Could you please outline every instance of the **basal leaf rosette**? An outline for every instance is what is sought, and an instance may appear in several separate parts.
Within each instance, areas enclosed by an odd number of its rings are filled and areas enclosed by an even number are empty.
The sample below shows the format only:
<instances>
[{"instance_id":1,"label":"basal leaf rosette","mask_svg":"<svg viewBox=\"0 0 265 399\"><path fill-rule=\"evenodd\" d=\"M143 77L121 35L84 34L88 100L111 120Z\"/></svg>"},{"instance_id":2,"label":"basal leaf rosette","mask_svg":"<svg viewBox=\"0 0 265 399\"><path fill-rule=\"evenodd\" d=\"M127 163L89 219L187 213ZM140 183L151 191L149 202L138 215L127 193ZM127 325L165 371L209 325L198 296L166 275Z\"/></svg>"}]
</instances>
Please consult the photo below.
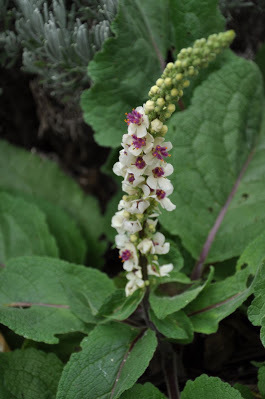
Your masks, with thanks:
<instances>
[{"instance_id":1,"label":"basal leaf rosette","mask_svg":"<svg viewBox=\"0 0 265 399\"><path fill-rule=\"evenodd\" d=\"M160 277L167 276L173 269L173 264L159 265L158 256L166 254L170 251L170 245L166 240L164 235L156 230L160 208L170 211L174 210L175 206L169 198L173 191L173 186L168 177L174 172L174 168L168 161L172 147L171 142L164 141L168 128L164 123L173 113L183 94L183 89L189 85L189 77L197 74L200 68L207 66L223 48L227 47L234 38L234 32L230 31L219 34L212 35L207 39L196 40L193 47L181 50L175 63L168 63L161 77L149 92L149 101L126 114L127 132L122 138L122 149L119 155L119 161L114 164L113 170L116 175L123 177L122 189L125 193L118 205L118 210L112 219L112 226L119 232L114 239L119 252L128 281L125 288L126 296L130 295L136 290L149 285L148 275Z\"/></svg>"}]
</instances>

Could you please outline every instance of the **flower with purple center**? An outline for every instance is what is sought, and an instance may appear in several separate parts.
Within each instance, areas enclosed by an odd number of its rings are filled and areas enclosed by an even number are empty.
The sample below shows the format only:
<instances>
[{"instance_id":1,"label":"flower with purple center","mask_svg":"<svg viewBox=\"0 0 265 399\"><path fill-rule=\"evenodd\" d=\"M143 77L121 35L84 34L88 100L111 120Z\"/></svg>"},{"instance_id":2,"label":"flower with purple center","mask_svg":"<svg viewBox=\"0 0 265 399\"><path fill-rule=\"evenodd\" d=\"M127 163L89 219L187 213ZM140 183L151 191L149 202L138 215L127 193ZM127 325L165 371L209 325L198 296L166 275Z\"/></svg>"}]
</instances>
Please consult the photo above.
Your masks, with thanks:
<instances>
[{"instance_id":1,"label":"flower with purple center","mask_svg":"<svg viewBox=\"0 0 265 399\"><path fill-rule=\"evenodd\" d=\"M157 167L152 170L152 171L155 178L157 178L162 177L165 173L163 168L161 167Z\"/></svg>"},{"instance_id":2,"label":"flower with purple center","mask_svg":"<svg viewBox=\"0 0 265 399\"><path fill-rule=\"evenodd\" d=\"M144 138L139 138L135 135L132 135L133 140L132 145L133 145L135 149L139 149L146 145L146 139Z\"/></svg>"},{"instance_id":3,"label":"flower with purple center","mask_svg":"<svg viewBox=\"0 0 265 399\"><path fill-rule=\"evenodd\" d=\"M129 183L133 183L135 180L134 174L133 173L129 173L128 175L128 179Z\"/></svg>"},{"instance_id":4,"label":"flower with purple center","mask_svg":"<svg viewBox=\"0 0 265 399\"><path fill-rule=\"evenodd\" d=\"M135 109L136 110L133 109L131 113L127 114L127 119L125 119L126 124L127 122L128 128L128 134L133 135L135 135L140 138L146 136L148 127L149 127L149 121L148 116L144 113L144 108L140 106Z\"/></svg>"},{"instance_id":5,"label":"flower with purple center","mask_svg":"<svg viewBox=\"0 0 265 399\"><path fill-rule=\"evenodd\" d=\"M160 160L164 160L164 158L172 156L167 152L167 147L162 147L159 145L158 144L155 148L155 151L153 152L153 156Z\"/></svg>"},{"instance_id":6,"label":"flower with purple center","mask_svg":"<svg viewBox=\"0 0 265 399\"><path fill-rule=\"evenodd\" d=\"M132 254L130 250L126 249L127 250L122 251L121 256L122 262L128 261L132 256Z\"/></svg>"},{"instance_id":7,"label":"flower with purple center","mask_svg":"<svg viewBox=\"0 0 265 399\"><path fill-rule=\"evenodd\" d=\"M142 117L143 115L134 109L133 109L131 113L125 113L125 114L127 117L127 119L125 119L125 123L126 122L128 126L132 123L134 124L141 125L142 121Z\"/></svg>"},{"instance_id":8,"label":"flower with purple center","mask_svg":"<svg viewBox=\"0 0 265 399\"><path fill-rule=\"evenodd\" d=\"M157 189L156 191L156 195L158 199L159 200L163 200L166 196L166 192L160 189Z\"/></svg>"}]
</instances>

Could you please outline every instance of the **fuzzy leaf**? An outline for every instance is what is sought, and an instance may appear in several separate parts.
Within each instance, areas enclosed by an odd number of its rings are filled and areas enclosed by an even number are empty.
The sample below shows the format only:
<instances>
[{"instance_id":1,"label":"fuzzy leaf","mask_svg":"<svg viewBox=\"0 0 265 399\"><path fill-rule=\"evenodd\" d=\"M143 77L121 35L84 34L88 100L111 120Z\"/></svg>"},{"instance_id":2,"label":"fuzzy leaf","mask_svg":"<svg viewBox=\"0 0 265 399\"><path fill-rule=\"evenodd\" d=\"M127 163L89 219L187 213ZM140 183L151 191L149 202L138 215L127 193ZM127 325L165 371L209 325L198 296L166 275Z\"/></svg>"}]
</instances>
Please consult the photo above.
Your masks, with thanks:
<instances>
[{"instance_id":1,"label":"fuzzy leaf","mask_svg":"<svg viewBox=\"0 0 265 399\"><path fill-rule=\"evenodd\" d=\"M241 254L247 244L263 231L265 226L265 217L263 205L265 199L264 176L264 167L265 131L262 119L264 101L261 76L256 64L234 56L219 71L213 72L205 82L195 90L191 105L185 112L177 113L169 124L168 140L172 141L173 147L171 160L176 172L172 178L175 190L171 197L176 206L176 210L172 212L164 212L161 218L162 226L172 233L180 236L183 244L192 254L194 258L198 258L209 232L213 226L219 213L223 208L236 182L240 184L235 188L235 193L211 247L207 262L221 261ZM234 232L240 230L240 235Z\"/></svg>"},{"instance_id":2,"label":"fuzzy leaf","mask_svg":"<svg viewBox=\"0 0 265 399\"><path fill-rule=\"evenodd\" d=\"M166 398L155 386L150 383L145 383L144 385L136 384L130 389L121 395L120 399L137 399L135 398L144 399L166 399Z\"/></svg>"},{"instance_id":3,"label":"fuzzy leaf","mask_svg":"<svg viewBox=\"0 0 265 399\"><path fill-rule=\"evenodd\" d=\"M37 399L55 399L59 379L63 368L63 364L54 354L50 353L49 354L30 348L31 349L17 350L13 352L5 353L0 353L0 394L1 398L10 399Z\"/></svg>"},{"instance_id":4,"label":"fuzzy leaf","mask_svg":"<svg viewBox=\"0 0 265 399\"><path fill-rule=\"evenodd\" d=\"M95 269L85 267L68 263L57 259L41 257L22 257L10 260L1 272L0 305L0 322L19 334L27 338L48 343L57 343L58 339L54 334L62 334L75 331L86 331L86 326L77 316L81 311L79 305L73 302L73 309L69 290L79 288L79 292L87 301L85 310L91 317L90 322L95 322L92 316L98 310L106 298L114 289L114 284L107 276Z\"/></svg>"},{"instance_id":5,"label":"fuzzy leaf","mask_svg":"<svg viewBox=\"0 0 265 399\"><path fill-rule=\"evenodd\" d=\"M258 371L258 388L263 399L265 396L265 367L260 367Z\"/></svg>"},{"instance_id":6,"label":"fuzzy leaf","mask_svg":"<svg viewBox=\"0 0 265 399\"><path fill-rule=\"evenodd\" d=\"M222 280L211 284L192 302L184 310L190 318L195 331L208 334L216 332L220 321L232 313L250 296L254 289L255 281L260 281L256 275L252 283L248 287L248 279L250 275L255 275L256 271L260 269L262 262L265 256L264 245L264 240L258 238L249 244L239 259L236 266L237 272L233 275Z\"/></svg>"},{"instance_id":7,"label":"fuzzy leaf","mask_svg":"<svg viewBox=\"0 0 265 399\"><path fill-rule=\"evenodd\" d=\"M258 272L255 280L253 284L254 286L254 293L255 297L248 309L248 316L253 325L257 326L261 326L260 335L261 340L263 345L265 346L265 320L264 316L265 304L264 292L265 288L265 280L264 276L265 268L265 264L264 259L262 266ZM265 256L265 250L263 250L264 254Z\"/></svg>"},{"instance_id":8,"label":"fuzzy leaf","mask_svg":"<svg viewBox=\"0 0 265 399\"><path fill-rule=\"evenodd\" d=\"M4 263L10 258L23 255L40 255L58 257L58 249L54 238L51 234L47 225L45 216L41 210L36 206L21 199L2 192L0 195L0 263Z\"/></svg>"},{"instance_id":9,"label":"fuzzy leaf","mask_svg":"<svg viewBox=\"0 0 265 399\"><path fill-rule=\"evenodd\" d=\"M89 258L95 266L95 260L98 260L103 248L98 241L99 237L103 232L103 219L100 213L96 199L83 193L79 186L69 177L64 174L55 163L47 159L43 159L36 155L15 147L4 141L0 141L0 150L1 154L0 163L0 188L7 191L11 191L21 196L29 197L30 201L36 201L37 204L44 212L49 209L46 205L42 206L43 200L50 203L50 207L54 204L62 209L70 216L71 216L80 228L89 246L88 251ZM51 218L52 214L48 212Z\"/></svg>"},{"instance_id":10,"label":"fuzzy leaf","mask_svg":"<svg viewBox=\"0 0 265 399\"><path fill-rule=\"evenodd\" d=\"M213 269L211 269L207 279L202 285L198 285L198 283L193 284L187 283L187 288L181 293L177 294L173 296L167 296L159 294L156 290L150 293L150 304L155 314L159 319L163 319L167 316L180 310L187 306L190 302L194 300L207 286L213 278Z\"/></svg>"},{"instance_id":11,"label":"fuzzy leaf","mask_svg":"<svg viewBox=\"0 0 265 399\"><path fill-rule=\"evenodd\" d=\"M168 338L173 339L180 343L188 343L192 342L193 338L193 327L191 322L187 315L183 311L179 311L175 313L169 315L162 319L162 320L157 318L154 312L150 308L150 316L151 320L155 325L159 332Z\"/></svg>"},{"instance_id":12,"label":"fuzzy leaf","mask_svg":"<svg viewBox=\"0 0 265 399\"><path fill-rule=\"evenodd\" d=\"M107 298L105 302L99 310L99 314L110 319L119 320L123 320L128 318L135 310L142 300L144 295L144 290L136 290L133 294L128 297L125 296L125 289L119 289L114 291L112 295L108 298Z\"/></svg>"},{"instance_id":13,"label":"fuzzy leaf","mask_svg":"<svg viewBox=\"0 0 265 399\"><path fill-rule=\"evenodd\" d=\"M219 378L213 377L209 377L206 375L202 375L193 381L188 381L181 395L181 399L242 399L242 397L238 390L231 387L228 383L222 382Z\"/></svg>"},{"instance_id":14,"label":"fuzzy leaf","mask_svg":"<svg viewBox=\"0 0 265 399\"><path fill-rule=\"evenodd\" d=\"M178 52L182 47L192 44L194 40L199 38L203 35L207 36L211 33L224 29L224 21L217 9L217 1L202 1L186 0L181 2L177 0L147 0L143 2L136 0L125 0L120 2L118 14L112 26L115 36L107 40L103 46L103 50L96 54L93 60L89 65L88 72L94 82L94 86L83 93L81 104L84 112L84 120L92 126L96 134L95 139L102 146L116 147L120 145L122 133L125 129L124 114L132 108L142 104L146 99L150 88L161 74L168 51L173 48Z\"/></svg>"},{"instance_id":15,"label":"fuzzy leaf","mask_svg":"<svg viewBox=\"0 0 265 399\"><path fill-rule=\"evenodd\" d=\"M255 398L249 387L237 383L232 387L239 391L243 399L255 399Z\"/></svg>"},{"instance_id":16,"label":"fuzzy leaf","mask_svg":"<svg viewBox=\"0 0 265 399\"><path fill-rule=\"evenodd\" d=\"M82 342L82 352L73 355L68 363L65 367L59 385L58 390L57 399L86 399L89 391L89 399L117 399L126 390L132 387L133 385L146 369L154 353L157 344L155 333L150 330L143 332L123 324L113 324L97 326Z\"/></svg>"}]
</instances>

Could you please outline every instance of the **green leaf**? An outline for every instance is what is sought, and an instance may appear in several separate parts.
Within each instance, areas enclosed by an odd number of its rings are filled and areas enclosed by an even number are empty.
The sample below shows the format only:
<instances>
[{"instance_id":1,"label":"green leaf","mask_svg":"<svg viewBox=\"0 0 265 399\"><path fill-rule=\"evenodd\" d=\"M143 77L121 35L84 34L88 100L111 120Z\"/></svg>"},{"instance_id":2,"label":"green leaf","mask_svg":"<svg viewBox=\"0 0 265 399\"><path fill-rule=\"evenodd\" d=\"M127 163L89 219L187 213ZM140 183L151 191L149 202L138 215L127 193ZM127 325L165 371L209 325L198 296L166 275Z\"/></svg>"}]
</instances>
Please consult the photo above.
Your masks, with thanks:
<instances>
[{"instance_id":1,"label":"green leaf","mask_svg":"<svg viewBox=\"0 0 265 399\"><path fill-rule=\"evenodd\" d=\"M154 312L150 308L150 319L155 325L158 331L168 338L173 339L180 343L188 343L192 342L193 338L193 327L191 322L187 315L183 311L179 311L175 313L171 314L167 316L161 320L156 317Z\"/></svg>"},{"instance_id":2,"label":"green leaf","mask_svg":"<svg viewBox=\"0 0 265 399\"><path fill-rule=\"evenodd\" d=\"M151 307L156 315L159 319L164 319L165 317L182 309L185 307L192 301L205 289L212 279L213 275L214 269L212 268L206 280L203 285L198 285L198 283L188 284L186 282L187 289L184 284L181 288L184 286L184 292L176 294L172 296L163 296L158 290L161 290L163 288L163 284L159 286L159 288L151 292L149 298Z\"/></svg>"},{"instance_id":3,"label":"green leaf","mask_svg":"<svg viewBox=\"0 0 265 399\"><path fill-rule=\"evenodd\" d=\"M207 263L225 260L240 255L248 243L265 229L265 216L263 206L265 195L263 166L264 156L264 129L262 122L263 106L264 102L261 76L256 64L234 56L218 71L212 73L204 83L195 90L191 106L184 112L178 113L173 116L169 125L168 139L172 141L173 147L171 160L176 172L171 180L175 189L171 198L177 209L172 212L163 212L160 222L171 234L180 235L183 244L190 252L197 259L218 216L232 192L234 186L235 193L217 233L207 259ZM241 234L234 234L238 230Z\"/></svg>"},{"instance_id":4,"label":"green leaf","mask_svg":"<svg viewBox=\"0 0 265 399\"><path fill-rule=\"evenodd\" d=\"M240 393L243 399L255 399L254 396L251 391L248 387L241 384L236 383L233 387L233 388L237 389Z\"/></svg>"},{"instance_id":5,"label":"green leaf","mask_svg":"<svg viewBox=\"0 0 265 399\"><path fill-rule=\"evenodd\" d=\"M123 320L128 318L136 309L141 302L143 298L144 294L144 290L136 290L133 294L128 297L125 296L125 289L119 289L114 291L112 295L108 298L107 298L105 302L99 310L99 315L106 317L110 319L119 320Z\"/></svg>"},{"instance_id":6,"label":"green leaf","mask_svg":"<svg viewBox=\"0 0 265 399\"><path fill-rule=\"evenodd\" d=\"M255 62L256 62L260 69L264 79L265 79L265 43L263 43L261 47L259 49L257 53L255 58Z\"/></svg>"},{"instance_id":7,"label":"green leaf","mask_svg":"<svg viewBox=\"0 0 265 399\"><path fill-rule=\"evenodd\" d=\"M18 195L28 197L30 201L34 201L44 212L48 211L50 221L52 217L51 208L54 205L63 209L76 223L81 229L88 246L88 257L94 265L101 262L100 258L103 248L98 241L100 236L103 232L103 219L98 206L97 200L89 195L85 195L77 184L69 177L64 174L54 162L13 146L4 141L0 141L0 150L1 154L0 163L0 188ZM44 200L51 205L44 204L43 200ZM68 237L71 239L71 233ZM67 227L69 229L69 222Z\"/></svg>"},{"instance_id":8,"label":"green leaf","mask_svg":"<svg viewBox=\"0 0 265 399\"><path fill-rule=\"evenodd\" d=\"M147 0L143 2L136 0L125 0L119 3L119 12L111 27L116 37L109 38L105 43L102 50L97 54L89 65L88 72L94 82L94 86L83 93L81 104L84 112L84 120L92 126L96 134L95 139L102 146L116 147L120 145L122 133L125 127L124 120L124 113L137 106L141 105L147 99L147 95L150 88L161 74L167 54L173 48L178 52L181 48L192 43L202 35L207 36L211 33L224 29L224 21L217 9L217 0L198 2L191 0L183 2L176 0Z\"/></svg>"},{"instance_id":9,"label":"green leaf","mask_svg":"<svg viewBox=\"0 0 265 399\"><path fill-rule=\"evenodd\" d=\"M58 383L63 367L63 363L52 353L45 353L32 348L24 350L17 350L13 352L5 353L0 353L0 394L1 398L10 399L37 399L55 399Z\"/></svg>"},{"instance_id":10,"label":"green leaf","mask_svg":"<svg viewBox=\"0 0 265 399\"><path fill-rule=\"evenodd\" d=\"M219 378L215 377L209 377L206 375L202 375L193 381L188 381L181 395L181 399L242 399L242 397L238 390L231 387L228 383L222 382Z\"/></svg>"},{"instance_id":11,"label":"green leaf","mask_svg":"<svg viewBox=\"0 0 265 399\"><path fill-rule=\"evenodd\" d=\"M144 385L136 384L130 389L121 395L120 399L137 399L135 398L144 399L166 399L166 397L155 387L150 383L145 383Z\"/></svg>"},{"instance_id":12,"label":"green leaf","mask_svg":"<svg viewBox=\"0 0 265 399\"><path fill-rule=\"evenodd\" d=\"M58 390L57 399L86 399L89 392L89 399L114 399L119 398L124 391L132 387L137 380L143 373L147 367L151 359L156 348L157 343L155 333L150 330L144 332L130 327L124 324L113 323L96 327L82 343L82 352L73 355L68 363L65 367L59 385Z\"/></svg>"},{"instance_id":13,"label":"green leaf","mask_svg":"<svg viewBox=\"0 0 265 399\"><path fill-rule=\"evenodd\" d=\"M216 332L220 321L232 313L250 296L254 289L256 281L260 279L256 276L252 283L248 287L248 280L250 276L256 275L256 271L260 269L265 253L264 248L264 241L259 237L249 244L239 259L236 266L237 272L232 276L228 277L223 280L211 284L191 303L184 310L190 318L195 331L208 334Z\"/></svg>"},{"instance_id":14,"label":"green leaf","mask_svg":"<svg viewBox=\"0 0 265 399\"><path fill-rule=\"evenodd\" d=\"M27 202L20 198L15 197L5 193L0 193L0 262L4 263L10 258L22 255L43 255L57 257L58 255L58 249L54 238L50 233L49 229L46 222L45 216L38 207Z\"/></svg>"},{"instance_id":15,"label":"green leaf","mask_svg":"<svg viewBox=\"0 0 265 399\"><path fill-rule=\"evenodd\" d=\"M264 294L265 286L265 280L264 276L265 268L265 262L263 261L262 267L258 270L255 281L253 283L254 288L253 289L255 297L248 309L248 316L253 325L257 326L261 326L260 335L261 340L263 345L265 346L265 322L264 318L265 302ZM265 250L264 253L265 255Z\"/></svg>"},{"instance_id":16,"label":"green leaf","mask_svg":"<svg viewBox=\"0 0 265 399\"><path fill-rule=\"evenodd\" d=\"M265 396L265 367L260 367L258 371L258 387L263 399Z\"/></svg>"},{"instance_id":17,"label":"green leaf","mask_svg":"<svg viewBox=\"0 0 265 399\"><path fill-rule=\"evenodd\" d=\"M87 328L78 316L83 311L90 315L90 321L96 323L92 316L96 313L106 298L114 289L114 284L109 278L98 270L68 263L57 259L41 257L23 257L10 260L1 272L0 305L0 322L8 327L18 334L33 340L49 343L58 343L58 339L55 335L69 332L80 331L86 332ZM71 287L75 290L77 286L80 294L87 300L85 310L77 304L71 302Z\"/></svg>"}]
</instances>

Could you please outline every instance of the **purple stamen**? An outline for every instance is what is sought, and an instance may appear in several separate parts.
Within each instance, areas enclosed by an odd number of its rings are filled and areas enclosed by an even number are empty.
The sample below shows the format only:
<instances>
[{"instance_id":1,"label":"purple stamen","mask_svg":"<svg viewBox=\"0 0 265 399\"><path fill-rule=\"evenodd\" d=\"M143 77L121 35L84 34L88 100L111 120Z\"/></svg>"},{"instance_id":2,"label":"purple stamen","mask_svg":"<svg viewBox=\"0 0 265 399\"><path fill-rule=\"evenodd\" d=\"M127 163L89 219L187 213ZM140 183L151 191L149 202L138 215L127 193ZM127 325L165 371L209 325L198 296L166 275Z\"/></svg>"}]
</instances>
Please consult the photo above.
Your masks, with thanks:
<instances>
[{"instance_id":1,"label":"purple stamen","mask_svg":"<svg viewBox=\"0 0 265 399\"><path fill-rule=\"evenodd\" d=\"M133 109L131 113L127 114L126 112L127 119L125 119L125 122L128 124L126 125L130 125L130 123L137 124L137 125L141 125L142 121L142 114Z\"/></svg>"},{"instance_id":2,"label":"purple stamen","mask_svg":"<svg viewBox=\"0 0 265 399\"><path fill-rule=\"evenodd\" d=\"M134 174L133 173L129 173L128 177L128 181L131 183L133 183L135 179Z\"/></svg>"},{"instance_id":3,"label":"purple stamen","mask_svg":"<svg viewBox=\"0 0 265 399\"><path fill-rule=\"evenodd\" d=\"M124 250L121 254L121 256L122 262L127 261L132 257L132 254L130 250Z\"/></svg>"},{"instance_id":4,"label":"purple stamen","mask_svg":"<svg viewBox=\"0 0 265 399\"><path fill-rule=\"evenodd\" d=\"M133 144L134 148L139 149L144 146L146 145L146 139L144 138L138 138L136 135L132 135L133 140Z\"/></svg>"},{"instance_id":5,"label":"purple stamen","mask_svg":"<svg viewBox=\"0 0 265 399\"><path fill-rule=\"evenodd\" d=\"M158 178L164 175L165 172L164 171L162 167L157 167L152 170L152 171L155 178Z\"/></svg>"},{"instance_id":6,"label":"purple stamen","mask_svg":"<svg viewBox=\"0 0 265 399\"><path fill-rule=\"evenodd\" d=\"M146 164L142 157L137 157L136 159L135 166L139 169L143 169L146 165Z\"/></svg>"},{"instance_id":7,"label":"purple stamen","mask_svg":"<svg viewBox=\"0 0 265 399\"><path fill-rule=\"evenodd\" d=\"M162 189L157 189L156 191L156 195L159 200L160 200L164 199L166 195L165 191L161 190Z\"/></svg>"},{"instance_id":8,"label":"purple stamen","mask_svg":"<svg viewBox=\"0 0 265 399\"><path fill-rule=\"evenodd\" d=\"M162 147L159 145L157 145L154 152L153 151L153 156L159 159L159 160L163 160L164 157L170 157L171 155L166 151L167 149L167 147Z\"/></svg>"}]
</instances>

